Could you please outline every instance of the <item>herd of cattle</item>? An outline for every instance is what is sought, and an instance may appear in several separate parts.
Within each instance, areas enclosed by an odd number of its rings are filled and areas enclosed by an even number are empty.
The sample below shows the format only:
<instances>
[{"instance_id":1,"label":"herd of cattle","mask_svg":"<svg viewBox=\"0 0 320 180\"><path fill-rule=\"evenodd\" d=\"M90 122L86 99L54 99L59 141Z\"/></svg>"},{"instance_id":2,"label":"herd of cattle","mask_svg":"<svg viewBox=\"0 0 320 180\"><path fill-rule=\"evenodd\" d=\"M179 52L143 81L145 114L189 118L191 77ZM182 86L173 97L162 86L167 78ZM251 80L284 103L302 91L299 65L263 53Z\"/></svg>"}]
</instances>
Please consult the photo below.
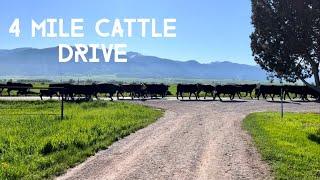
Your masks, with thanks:
<instances>
[{"instance_id":1,"label":"herd of cattle","mask_svg":"<svg viewBox=\"0 0 320 180\"><path fill-rule=\"evenodd\" d=\"M79 85L75 85L67 83L62 83L58 84L49 84L49 88L40 88L39 95L42 100L44 96L52 98L54 96L62 97L66 100L70 100L73 101L80 98L85 100L89 100L94 97L99 99L99 94L104 94L112 100L115 94L117 99L124 98L126 94L132 98L132 99L137 98L157 97L159 96L163 98L167 95L169 86L162 84L128 84L124 85L108 84L107 83L103 84ZM16 91L17 96L24 96L37 94L33 91L30 90L34 88L32 84L20 83L14 83L8 82L5 84L0 84L0 94L2 94L5 89L10 97L12 91Z\"/></svg>"},{"instance_id":2,"label":"herd of cattle","mask_svg":"<svg viewBox=\"0 0 320 180\"><path fill-rule=\"evenodd\" d=\"M308 96L317 100L320 100L320 93L311 88L304 86L300 86L286 85L282 86L274 85L247 84L225 85L220 85L212 86L214 85L191 84L185 85L181 84L177 84L177 99L179 99L179 95L183 100L183 93L189 93L189 100L192 94L198 99L201 92L204 92L204 99L206 99L207 94L211 94L214 101L217 96L221 102L222 101L221 96L222 94L223 96L228 95L231 101L234 99L237 94L240 100L243 96L247 97L248 95L251 99L255 98L259 99L261 96L266 100L269 95L274 102L275 96L281 97L281 93L284 99L288 97L291 101L293 98L299 98L304 101L308 100ZM294 97L290 96L294 95ZM253 96L254 92L254 97Z\"/></svg>"},{"instance_id":3,"label":"herd of cattle","mask_svg":"<svg viewBox=\"0 0 320 180\"><path fill-rule=\"evenodd\" d=\"M133 98L144 98L165 97L170 93L168 90L170 86L163 84L148 84L144 83L140 84L107 84L75 85L66 83L56 84L49 84L48 88L40 89L39 93L32 92L33 86L32 84L7 82L6 84L0 84L0 96L5 90L10 97L12 91L16 91L16 94L25 96L32 94L39 94L40 98L47 97L51 98L54 96L62 97L66 100L75 101L73 100L80 99L89 100L94 97L99 99L99 95L103 94L111 99L111 101L116 94L117 99L123 98L126 96ZM184 94L188 94L190 100L192 95L198 100L201 94L205 100L209 93L214 100L218 97L220 101L222 101L221 96L229 96L230 100L233 100L237 95L241 100L241 97L248 96L253 99L254 97L258 99L262 96L266 100L269 96L273 101L276 96L281 97L282 93L284 100L288 97L291 101L294 98L299 98L305 102L310 97L320 101L320 93L306 86L300 86L286 85L282 86L274 85L247 84L221 85L212 86L214 85L192 84L177 84L176 99L184 99Z\"/></svg>"}]
</instances>

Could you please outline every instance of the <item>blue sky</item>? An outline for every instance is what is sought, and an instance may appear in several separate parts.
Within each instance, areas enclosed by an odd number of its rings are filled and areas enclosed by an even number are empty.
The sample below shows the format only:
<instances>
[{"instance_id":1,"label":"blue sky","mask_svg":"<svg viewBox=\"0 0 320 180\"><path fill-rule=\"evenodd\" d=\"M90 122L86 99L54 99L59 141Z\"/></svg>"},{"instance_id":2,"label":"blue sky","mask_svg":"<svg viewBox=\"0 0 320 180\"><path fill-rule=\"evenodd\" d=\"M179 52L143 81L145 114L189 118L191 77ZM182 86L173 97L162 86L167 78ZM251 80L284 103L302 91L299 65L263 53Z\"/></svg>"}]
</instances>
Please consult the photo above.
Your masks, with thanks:
<instances>
[{"instance_id":1,"label":"blue sky","mask_svg":"<svg viewBox=\"0 0 320 180\"><path fill-rule=\"evenodd\" d=\"M177 0L163 0L159 1L141 0L92 0L88 1L70 0L30 0L26 1L14 0L1 0L0 5L0 49L11 49L21 47L29 47L42 48L56 46L60 43L67 43L71 45L78 43L101 43L105 44L114 43L124 43L128 44L127 51L132 51L139 52L146 55L150 55L184 61L189 60L197 60L204 63L215 61L229 61L247 64L255 64L251 55L250 42L249 36L252 32L251 19L251 4L250 0L242 0L238 1L232 0L199 0L195 1ZM177 38L169 39L141 38L138 36L120 39L116 38L101 38L96 35L94 29L94 25L97 20L103 18L107 18L111 19L118 18L155 18L161 20L164 18L177 18L176 29ZM71 18L84 18L85 22L85 38L69 38L65 39L59 38L54 39L46 38L31 38L31 18L40 21L46 18L63 18L66 22ZM20 18L21 24L21 38L16 38L8 34L8 30L14 18Z\"/></svg>"}]
</instances>

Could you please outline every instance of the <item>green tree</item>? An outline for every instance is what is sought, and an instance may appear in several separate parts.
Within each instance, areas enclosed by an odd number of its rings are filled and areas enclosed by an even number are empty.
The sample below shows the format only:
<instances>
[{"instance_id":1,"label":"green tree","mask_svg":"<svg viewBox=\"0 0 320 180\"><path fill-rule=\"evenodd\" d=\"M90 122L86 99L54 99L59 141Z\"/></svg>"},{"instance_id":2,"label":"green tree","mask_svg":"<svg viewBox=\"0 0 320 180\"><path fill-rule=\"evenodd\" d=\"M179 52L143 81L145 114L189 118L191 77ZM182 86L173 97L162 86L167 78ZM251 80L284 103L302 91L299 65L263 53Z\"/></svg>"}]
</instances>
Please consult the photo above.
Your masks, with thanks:
<instances>
[{"instance_id":1,"label":"green tree","mask_svg":"<svg viewBox=\"0 0 320 180\"><path fill-rule=\"evenodd\" d=\"M271 77L282 78L290 82L295 82L299 79L307 85L320 92L319 64L320 64L320 0L252 0L252 23L254 27L254 31L251 36L251 46L253 53L254 59L262 68L268 72ZM307 79L312 77L314 80L314 85L308 83Z\"/></svg>"}]
</instances>

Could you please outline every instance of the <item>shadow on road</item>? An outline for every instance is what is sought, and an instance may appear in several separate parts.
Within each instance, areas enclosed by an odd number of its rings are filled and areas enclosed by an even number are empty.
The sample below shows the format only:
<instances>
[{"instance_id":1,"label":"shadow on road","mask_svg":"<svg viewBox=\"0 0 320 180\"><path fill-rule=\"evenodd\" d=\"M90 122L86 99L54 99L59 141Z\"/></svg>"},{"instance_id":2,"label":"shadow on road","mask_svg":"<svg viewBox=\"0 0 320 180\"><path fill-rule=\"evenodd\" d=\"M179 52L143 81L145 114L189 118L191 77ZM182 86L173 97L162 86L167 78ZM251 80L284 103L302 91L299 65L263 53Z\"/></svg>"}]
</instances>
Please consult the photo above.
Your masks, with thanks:
<instances>
[{"instance_id":1,"label":"shadow on road","mask_svg":"<svg viewBox=\"0 0 320 180\"><path fill-rule=\"evenodd\" d=\"M191 101L195 101L204 102L215 101L212 99L197 99L199 100L193 99L179 99L179 101L186 102Z\"/></svg>"},{"instance_id":2,"label":"shadow on road","mask_svg":"<svg viewBox=\"0 0 320 180\"><path fill-rule=\"evenodd\" d=\"M298 102L288 101L283 101L284 104L295 104L300 105L302 104ZM278 104L282 102L279 100L274 101L268 100L267 101L267 102L272 103L277 103Z\"/></svg>"},{"instance_id":3,"label":"shadow on road","mask_svg":"<svg viewBox=\"0 0 320 180\"><path fill-rule=\"evenodd\" d=\"M226 103L244 103L249 101L241 100L224 100L219 102Z\"/></svg>"}]
</instances>

